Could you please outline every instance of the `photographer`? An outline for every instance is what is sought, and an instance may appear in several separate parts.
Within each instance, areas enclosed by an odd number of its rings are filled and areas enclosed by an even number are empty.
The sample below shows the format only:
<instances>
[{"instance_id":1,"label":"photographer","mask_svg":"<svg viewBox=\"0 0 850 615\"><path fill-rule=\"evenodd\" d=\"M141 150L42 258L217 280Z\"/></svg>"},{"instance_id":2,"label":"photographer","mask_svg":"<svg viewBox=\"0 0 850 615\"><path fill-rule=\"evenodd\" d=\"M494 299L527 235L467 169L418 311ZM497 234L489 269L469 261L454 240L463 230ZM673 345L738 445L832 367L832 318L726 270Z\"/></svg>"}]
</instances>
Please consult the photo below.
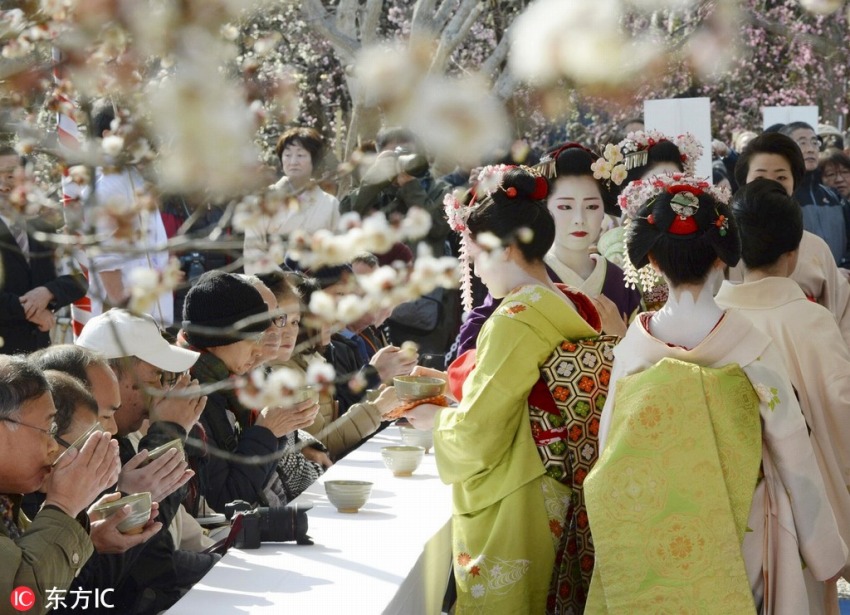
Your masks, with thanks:
<instances>
[{"instance_id":1,"label":"photographer","mask_svg":"<svg viewBox=\"0 0 850 615\"><path fill-rule=\"evenodd\" d=\"M429 212L432 219L432 226L425 240L430 245L435 256L440 256L446 253L445 241L450 231L443 212L443 198L451 188L447 183L433 177L426 155L411 132L401 128L389 128L378 132L376 143L379 153L373 165L364 175L359 187L346 196L340 204L340 212L354 211L364 216L376 211L382 211L389 217L394 213L405 215L411 207L418 206Z\"/></svg>"}]
</instances>

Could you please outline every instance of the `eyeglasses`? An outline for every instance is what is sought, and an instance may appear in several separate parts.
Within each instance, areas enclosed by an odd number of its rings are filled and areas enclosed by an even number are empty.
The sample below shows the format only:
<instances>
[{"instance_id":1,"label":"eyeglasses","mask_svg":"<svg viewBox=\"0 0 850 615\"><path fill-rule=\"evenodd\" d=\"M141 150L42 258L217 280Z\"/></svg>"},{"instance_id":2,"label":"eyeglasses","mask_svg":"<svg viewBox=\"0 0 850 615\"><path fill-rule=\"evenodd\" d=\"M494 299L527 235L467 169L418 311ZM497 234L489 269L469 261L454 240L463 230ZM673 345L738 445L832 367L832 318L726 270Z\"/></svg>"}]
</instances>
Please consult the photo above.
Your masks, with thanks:
<instances>
[{"instance_id":1,"label":"eyeglasses","mask_svg":"<svg viewBox=\"0 0 850 615\"><path fill-rule=\"evenodd\" d=\"M839 176L846 178L850 178L850 168L843 168L835 170L830 171L822 173L822 179L827 180L831 180Z\"/></svg>"},{"instance_id":2,"label":"eyeglasses","mask_svg":"<svg viewBox=\"0 0 850 615\"><path fill-rule=\"evenodd\" d=\"M0 421L10 422L16 424L36 430L40 431L44 433L55 439L58 432L58 426L56 422L52 421L48 429L43 428L34 426L11 418L5 417L0 417Z\"/></svg>"}]
</instances>

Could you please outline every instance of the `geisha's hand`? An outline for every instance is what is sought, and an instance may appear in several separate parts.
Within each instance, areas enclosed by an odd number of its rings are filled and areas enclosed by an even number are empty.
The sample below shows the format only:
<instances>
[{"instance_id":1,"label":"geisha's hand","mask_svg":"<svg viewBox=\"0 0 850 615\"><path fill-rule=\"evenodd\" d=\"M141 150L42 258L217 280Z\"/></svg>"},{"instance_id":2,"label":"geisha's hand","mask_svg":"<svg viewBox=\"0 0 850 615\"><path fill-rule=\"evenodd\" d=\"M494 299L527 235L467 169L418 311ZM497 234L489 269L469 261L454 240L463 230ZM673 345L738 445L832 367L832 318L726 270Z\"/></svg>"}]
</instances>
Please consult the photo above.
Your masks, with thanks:
<instances>
[{"instance_id":1,"label":"geisha's hand","mask_svg":"<svg viewBox=\"0 0 850 615\"><path fill-rule=\"evenodd\" d=\"M434 404L421 404L406 412L404 416L412 426L418 429L427 431L433 429L435 422L436 414L444 407Z\"/></svg>"},{"instance_id":2,"label":"geisha's hand","mask_svg":"<svg viewBox=\"0 0 850 615\"><path fill-rule=\"evenodd\" d=\"M414 376L427 377L431 377L438 378L443 380L447 380L447 376L446 372L431 368L417 365L411 372L410 375Z\"/></svg>"},{"instance_id":3,"label":"geisha's hand","mask_svg":"<svg viewBox=\"0 0 850 615\"><path fill-rule=\"evenodd\" d=\"M602 324L602 330L605 334L623 337L626 333L628 325L626 316L620 313L616 304L604 295L601 294L596 297L591 299L600 316Z\"/></svg>"}]
</instances>

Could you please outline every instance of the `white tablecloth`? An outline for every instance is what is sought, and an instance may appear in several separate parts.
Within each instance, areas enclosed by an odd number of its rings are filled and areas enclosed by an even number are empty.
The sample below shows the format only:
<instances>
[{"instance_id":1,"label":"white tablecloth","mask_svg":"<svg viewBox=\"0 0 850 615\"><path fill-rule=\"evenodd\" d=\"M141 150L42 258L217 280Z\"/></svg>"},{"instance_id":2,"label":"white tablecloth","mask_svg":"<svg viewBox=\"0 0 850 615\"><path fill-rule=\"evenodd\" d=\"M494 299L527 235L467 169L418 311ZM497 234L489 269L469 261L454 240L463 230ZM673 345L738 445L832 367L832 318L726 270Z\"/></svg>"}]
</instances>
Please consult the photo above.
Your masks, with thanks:
<instances>
[{"instance_id":1,"label":"white tablecloth","mask_svg":"<svg viewBox=\"0 0 850 615\"><path fill-rule=\"evenodd\" d=\"M401 444L398 427L392 426L371 439L331 468L321 479L298 498L295 502L313 501L314 507L309 513L309 534L316 543L312 546L301 546L290 543L264 544L257 550L230 550L214 568L168 612L178 615L214 615L232 613L294 613L317 615L327 613L376 614L380 613L439 614L451 561L451 488L439 480L433 453L427 455L413 477L397 478L382 464L380 452L382 446ZM340 513L327 501L323 481L340 479L368 480L374 483L370 500L357 514Z\"/></svg>"}]
</instances>

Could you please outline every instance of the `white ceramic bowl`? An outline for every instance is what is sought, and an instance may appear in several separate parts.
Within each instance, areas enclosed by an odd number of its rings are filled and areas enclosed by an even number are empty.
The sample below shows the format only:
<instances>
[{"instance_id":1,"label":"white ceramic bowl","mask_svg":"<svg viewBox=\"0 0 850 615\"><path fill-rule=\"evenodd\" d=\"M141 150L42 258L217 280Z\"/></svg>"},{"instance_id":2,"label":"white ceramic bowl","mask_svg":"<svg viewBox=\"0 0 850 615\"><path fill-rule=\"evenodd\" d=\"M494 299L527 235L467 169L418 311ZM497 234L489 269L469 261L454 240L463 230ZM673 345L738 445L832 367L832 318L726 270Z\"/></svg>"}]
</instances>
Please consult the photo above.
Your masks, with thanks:
<instances>
[{"instance_id":1,"label":"white ceramic bowl","mask_svg":"<svg viewBox=\"0 0 850 615\"><path fill-rule=\"evenodd\" d=\"M324 482L326 492L331 503L336 507L339 512L346 513L356 513L367 501L370 495L373 483L365 481L343 480L333 480Z\"/></svg>"},{"instance_id":2,"label":"white ceramic bowl","mask_svg":"<svg viewBox=\"0 0 850 615\"><path fill-rule=\"evenodd\" d=\"M404 477L411 476L413 472L417 469L421 462L425 453L425 449L420 446L390 446L381 448L383 461L387 468L391 470L396 477Z\"/></svg>"},{"instance_id":3,"label":"white ceramic bowl","mask_svg":"<svg viewBox=\"0 0 850 615\"><path fill-rule=\"evenodd\" d=\"M421 447L425 449L426 455L433 446L433 432L430 430L422 430L409 426L399 426L402 441L405 445L412 446Z\"/></svg>"},{"instance_id":4,"label":"white ceramic bowl","mask_svg":"<svg viewBox=\"0 0 850 615\"><path fill-rule=\"evenodd\" d=\"M141 533L150 516L152 501L150 492L142 492L123 497L117 500L103 504L95 508L95 511L99 513L104 518L108 517L117 512L126 505L131 506L131 511L130 515L117 525L117 529L124 534L136 534Z\"/></svg>"}]
</instances>

